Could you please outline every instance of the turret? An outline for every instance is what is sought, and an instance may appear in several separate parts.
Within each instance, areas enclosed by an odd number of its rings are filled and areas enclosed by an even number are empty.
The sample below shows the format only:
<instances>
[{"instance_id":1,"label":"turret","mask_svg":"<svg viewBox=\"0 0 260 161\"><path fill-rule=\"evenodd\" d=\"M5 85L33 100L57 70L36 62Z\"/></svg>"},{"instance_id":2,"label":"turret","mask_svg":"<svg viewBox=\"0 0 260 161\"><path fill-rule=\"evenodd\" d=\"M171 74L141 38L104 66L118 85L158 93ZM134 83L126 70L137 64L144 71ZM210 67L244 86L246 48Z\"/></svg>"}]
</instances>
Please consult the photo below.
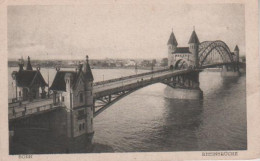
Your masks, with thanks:
<instances>
[{"instance_id":1,"label":"turret","mask_svg":"<svg viewBox=\"0 0 260 161\"><path fill-rule=\"evenodd\" d=\"M189 47L189 51L192 53L193 57L194 66L197 67L199 66L198 51L199 45L200 43L196 33L194 29L193 31L190 38L189 43L188 41Z\"/></svg>"},{"instance_id":2,"label":"turret","mask_svg":"<svg viewBox=\"0 0 260 161\"><path fill-rule=\"evenodd\" d=\"M19 65L18 63L19 67L19 71L22 71L24 66L24 61L22 57L20 60L19 58Z\"/></svg>"},{"instance_id":3,"label":"turret","mask_svg":"<svg viewBox=\"0 0 260 161\"><path fill-rule=\"evenodd\" d=\"M66 92L69 92L71 90L71 86L73 82L73 77L72 73L66 73L64 79L65 79L66 87Z\"/></svg>"},{"instance_id":4,"label":"turret","mask_svg":"<svg viewBox=\"0 0 260 161\"><path fill-rule=\"evenodd\" d=\"M66 98L64 103L68 110L71 110L73 108L71 102L70 102L71 100L71 96L72 98L71 93L72 86L74 79L73 81L73 77L72 73L66 73L64 77L65 82L66 86L66 91L64 95Z\"/></svg>"},{"instance_id":5,"label":"turret","mask_svg":"<svg viewBox=\"0 0 260 161\"><path fill-rule=\"evenodd\" d=\"M87 60L83 63L82 70L85 75L87 81L92 82L93 82L94 78L93 80L93 76L89 63L89 58L87 54L86 59Z\"/></svg>"},{"instance_id":6,"label":"turret","mask_svg":"<svg viewBox=\"0 0 260 161\"><path fill-rule=\"evenodd\" d=\"M169 39L167 44L168 48L168 63L169 67L175 60L174 61L174 56L172 55L174 51L175 52L176 51L178 44L174 34L173 31L172 32Z\"/></svg>"},{"instance_id":7,"label":"turret","mask_svg":"<svg viewBox=\"0 0 260 161\"><path fill-rule=\"evenodd\" d=\"M239 49L237 45L236 44L234 51L235 57L236 55L236 60L235 61L239 62Z\"/></svg>"},{"instance_id":8,"label":"turret","mask_svg":"<svg viewBox=\"0 0 260 161\"><path fill-rule=\"evenodd\" d=\"M175 51L178 45L177 41L173 32L172 32L168 41L167 46L168 44L168 49L169 53L171 53Z\"/></svg>"},{"instance_id":9,"label":"turret","mask_svg":"<svg viewBox=\"0 0 260 161\"><path fill-rule=\"evenodd\" d=\"M93 80L94 80L93 76L89 63L89 58L90 57L86 56L86 60L83 65L82 68L82 70L85 76L85 88L86 94L85 96L86 104L85 104L87 108L86 109L87 114L86 123L87 124L86 129L87 134L93 134L93 116L94 110L93 93Z\"/></svg>"},{"instance_id":10,"label":"turret","mask_svg":"<svg viewBox=\"0 0 260 161\"><path fill-rule=\"evenodd\" d=\"M28 55L28 60L26 70L33 70L31 65L30 58Z\"/></svg>"}]
</instances>

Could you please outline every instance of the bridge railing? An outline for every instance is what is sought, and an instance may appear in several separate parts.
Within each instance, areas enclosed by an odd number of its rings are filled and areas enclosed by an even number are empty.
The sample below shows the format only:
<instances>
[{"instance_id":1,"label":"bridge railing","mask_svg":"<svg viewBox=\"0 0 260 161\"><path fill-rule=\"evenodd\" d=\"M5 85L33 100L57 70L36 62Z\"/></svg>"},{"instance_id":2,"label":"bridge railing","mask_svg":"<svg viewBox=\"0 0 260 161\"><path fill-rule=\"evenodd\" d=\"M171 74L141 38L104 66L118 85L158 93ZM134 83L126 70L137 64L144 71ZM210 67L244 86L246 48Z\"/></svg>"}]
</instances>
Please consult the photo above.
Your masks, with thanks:
<instances>
[{"instance_id":1,"label":"bridge railing","mask_svg":"<svg viewBox=\"0 0 260 161\"><path fill-rule=\"evenodd\" d=\"M170 70L167 68L168 69L157 70L155 71L142 73L134 75L123 77L112 79L104 81L95 82L93 85L95 86L104 84L114 82L128 79L147 75L154 73L158 73Z\"/></svg>"},{"instance_id":2,"label":"bridge railing","mask_svg":"<svg viewBox=\"0 0 260 161\"><path fill-rule=\"evenodd\" d=\"M9 98L8 101L9 105L11 103L15 103L23 100L23 98L22 97L18 97L16 98Z\"/></svg>"},{"instance_id":3,"label":"bridge railing","mask_svg":"<svg viewBox=\"0 0 260 161\"><path fill-rule=\"evenodd\" d=\"M19 104L21 104L25 102L29 102L29 100L27 99L23 99L23 97L18 97L16 98L9 98L8 101L9 106L12 105L10 106L15 106ZM46 98L40 98L34 99L30 102L33 102L45 100L50 98L52 98L53 94L54 93L50 93L49 96L49 98L48 97L47 95Z\"/></svg>"},{"instance_id":4,"label":"bridge railing","mask_svg":"<svg viewBox=\"0 0 260 161\"><path fill-rule=\"evenodd\" d=\"M13 107L8 109L8 114L9 120L12 119L23 117L33 114L45 111L54 109L58 107L63 107L63 104L55 103L57 104L49 103L48 104L40 105L41 106L36 106L31 108L25 105L22 105L18 107Z\"/></svg>"},{"instance_id":5,"label":"bridge railing","mask_svg":"<svg viewBox=\"0 0 260 161\"><path fill-rule=\"evenodd\" d=\"M176 75L189 73L190 72L195 70L191 69L184 69L186 70L182 70L176 71L172 73L168 73L162 76L154 76L149 78L138 80L135 82L134 82L127 84L123 84L120 86L116 87L112 89L108 89L101 91L95 93L95 99L97 99L101 97L106 96L112 93L115 93L124 91L129 90L133 90L137 89L141 87L147 86L147 85L162 81L163 80L172 76L173 74ZM196 69L195 71L197 71Z\"/></svg>"}]
</instances>

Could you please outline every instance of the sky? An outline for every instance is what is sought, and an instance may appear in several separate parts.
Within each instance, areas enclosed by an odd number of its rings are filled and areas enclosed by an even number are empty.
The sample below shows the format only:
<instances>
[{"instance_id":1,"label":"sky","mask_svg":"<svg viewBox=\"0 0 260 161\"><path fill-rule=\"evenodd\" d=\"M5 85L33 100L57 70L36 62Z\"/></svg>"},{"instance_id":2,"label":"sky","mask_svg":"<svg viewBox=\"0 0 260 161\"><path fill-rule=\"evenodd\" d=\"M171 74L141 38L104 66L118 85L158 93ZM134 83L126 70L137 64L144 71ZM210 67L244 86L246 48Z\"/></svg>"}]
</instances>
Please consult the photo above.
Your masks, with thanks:
<instances>
[{"instance_id":1,"label":"sky","mask_svg":"<svg viewBox=\"0 0 260 161\"><path fill-rule=\"evenodd\" d=\"M188 42L194 26L200 42L218 40L222 40L230 47L231 52L237 44L240 49L240 55L245 55L245 22L244 5L240 4L162 4L156 5L142 4L141 5L112 3L112 4L57 6L8 6L8 36L8 59L16 59L29 56L33 59L63 59L67 60L74 59L85 59L86 54L92 59L117 58L122 59L126 58L139 59L150 59L167 57L167 42L173 29L179 47L188 46Z\"/></svg>"}]
</instances>

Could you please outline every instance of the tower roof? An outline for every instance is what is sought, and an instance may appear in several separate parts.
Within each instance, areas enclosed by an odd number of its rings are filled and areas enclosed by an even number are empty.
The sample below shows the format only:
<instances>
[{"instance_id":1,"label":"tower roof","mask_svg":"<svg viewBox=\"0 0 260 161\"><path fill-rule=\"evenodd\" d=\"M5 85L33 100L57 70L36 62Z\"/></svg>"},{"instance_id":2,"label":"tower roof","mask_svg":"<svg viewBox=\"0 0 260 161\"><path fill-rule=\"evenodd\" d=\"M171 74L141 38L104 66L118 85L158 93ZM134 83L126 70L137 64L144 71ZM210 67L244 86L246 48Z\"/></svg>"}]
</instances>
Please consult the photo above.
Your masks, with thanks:
<instances>
[{"instance_id":1,"label":"tower roof","mask_svg":"<svg viewBox=\"0 0 260 161\"><path fill-rule=\"evenodd\" d=\"M30 62L30 57L28 55L28 60L26 70L33 70Z\"/></svg>"},{"instance_id":2,"label":"tower roof","mask_svg":"<svg viewBox=\"0 0 260 161\"><path fill-rule=\"evenodd\" d=\"M85 80L89 81L93 81L94 80L93 75L91 69L89 65L88 59L88 55L85 63L84 61L84 64L79 64L79 71L57 71L56 75L52 84L50 88L50 90L62 91L66 91L66 83L64 77L65 79L65 75L69 73L72 76L73 80L71 83L72 83L72 87L75 88L77 86L77 82L82 78L83 78L85 82ZM83 76L83 77L80 76L84 75Z\"/></svg>"},{"instance_id":3,"label":"tower roof","mask_svg":"<svg viewBox=\"0 0 260 161\"><path fill-rule=\"evenodd\" d=\"M178 45L177 41L173 32L172 32L168 41L167 45L172 45L177 46Z\"/></svg>"},{"instance_id":4,"label":"tower roof","mask_svg":"<svg viewBox=\"0 0 260 161\"><path fill-rule=\"evenodd\" d=\"M195 30L192 32L192 34L188 43L190 44L191 43L195 43L199 44L200 43L196 33Z\"/></svg>"},{"instance_id":5,"label":"tower roof","mask_svg":"<svg viewBox=\"0 0 260 161\"><path fill-rule=\"evenodd\" d=\"M38 71L28 70L22 70L24 71L20 71L15 73L17 84L18 87L31 87L32 85L43 86L47 86L47 84L44 79L40 72L40 71L36 70Z\"/></svg>"},{"instance_id":6,"label":"tower roof","mask_svg":"<svg viewBox=\"0 0 260 161\"><path fill-rule=\"evenodd\" d=\"M236 44L234 51L239 51L239 49L237 45Z\"/></svg>"},{"instance_id":7,"label":"tower roof","mask_svg":"<svg viewBox=\"0 0 260 161\"><path fill-rule=\"evenodd\" d=\"M94 80L93 76L92 71L89 64L89 59L87 58L89 58L87 54L86 58L86 62L84 62L83 67L83 72L85 73L86 79L87 80L93 81Z\"/></svg>"},{"instance_id":8,"label":"tower roof","mask_svg":"<svg viewBox=\"0 0 260 161\"><path fill-rule=\"evenodd\" d=\"M57 71L56 75L55 76L54 80L50 88L50 90L62 91L66 91L66 85L65 80L64 78L67 73L70 73L72 76L74 81L77 75L77 73L73 71ZM73 83L76 81L72 82Z\"/></svg>"}]
</instances>

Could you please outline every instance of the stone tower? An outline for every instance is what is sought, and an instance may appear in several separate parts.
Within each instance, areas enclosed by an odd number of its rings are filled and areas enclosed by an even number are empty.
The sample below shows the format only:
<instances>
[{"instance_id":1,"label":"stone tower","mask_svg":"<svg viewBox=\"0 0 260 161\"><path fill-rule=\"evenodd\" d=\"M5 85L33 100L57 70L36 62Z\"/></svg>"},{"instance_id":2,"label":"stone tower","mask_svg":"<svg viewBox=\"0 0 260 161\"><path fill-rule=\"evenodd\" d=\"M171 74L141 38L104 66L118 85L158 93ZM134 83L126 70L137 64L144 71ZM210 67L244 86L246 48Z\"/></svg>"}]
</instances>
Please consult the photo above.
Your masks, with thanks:
<instances>
[{"instance_id":1,"label":"stone tower","mask_svg":"<svg viewBox=\"0 0 260 161\"><path fill-rule=\"evenodd\" d=\"M94 133L93 126L93 115L94 111L93 92L93 77L91 69L89 65L88 55L87 57L86 55L86 61L83 65L83 69L82 70L85 76L85 96L86 114L87 116L86 121L87 125L86 128L86 132L87 134L91 134Z\"/></svg>"},{"instance_id":2,"label":"stone tower","mask_svg":"<svg viewBox=\"0 0 260 161\"><path fill-rule=\"evenodd\" d=\"M168 64L169 66L173 64L172 54L177 48L178 44L174 34L173 31L172 32L169 39L167 44L168 48Z\"/></svg>"},{"instance_id":3,"label":"stone tower","mask_svg":"<svg viewBox=\"0 0 260 161\"><path fill-rule=\"evenodd\" d=\"M24 61L22 57L20 60L19 58L19 65L18 63L19 67L19 71L22 71L24 66Z\"/></svg>"},{"instance_id":4,"label":"stone tower","mask_svg":"<svg viewBox=\"0 0 260 161\"><path fill-rule=\"evenodd\" d=\"M30 57L28 55L28 60L26 70L33 70L32 67L30 60Z\"/></svg>"},{"instance_id":5,"label":"stone tower","mask_svg":"<svg viewBox=\"0 0 260 161\"><path fill-rule=\"evenodd\" d=\"M188 43L189 45L189 50L192 54L193 55L192 58L193 56L192 64L195 65L193 66L197 68L199 65L198 51L199 45L200 43L196 33L194 29L191 35L190 39Z\"/></svg>"},{"instance_id":6,"label":"stone tower","mask_svg":"<svg viewBox=\"0 0 260 161\"><path fill-rule=\"evenodd\" d=\"M236 60L233 61L239 62L239 49L237 45L236 44L234 51L235 57L236 55Z\"/></svg>"},{"instance_id":7,"label":"stone tower","mask_svg":"<svg viewBox=\"0 0 260 161\"><path fill-rule=\"evenodd\" d=\"M62 94L61 98L64 102L67 112L67 136L70 138L74 138L86 134L91 138L88 140L92 140L93 132L94 134L93 127L93 92L92 94L93 86L93 76L88 61L88 56L87 59L84 63L79 65L79 71L75 72L69 72L69 71L64 73L64 79L66 86L66 91Z\"/></svg>"},{"instance_id":8,"label":"stone tower","mask_svg":"<svg viewBox=\"0 0 260 161\"><path fill-rule=\"evenodd\" d=\"M94 132L93 127L93 114L94 110L93 95L93 80L94 80L91 69L89 64L88 55L85 61L81 64L79 64L75 71L61 71L57 67L57 72L53 82L50 88L53 92L53 101L54 105L59 107L63 107L56 115L53 122L57 135L65 136L70 141L65 141L68 143L67 147L67 151L74 152L81 150L92 144L92 140Z\"/></svg>"}]
</instances>

